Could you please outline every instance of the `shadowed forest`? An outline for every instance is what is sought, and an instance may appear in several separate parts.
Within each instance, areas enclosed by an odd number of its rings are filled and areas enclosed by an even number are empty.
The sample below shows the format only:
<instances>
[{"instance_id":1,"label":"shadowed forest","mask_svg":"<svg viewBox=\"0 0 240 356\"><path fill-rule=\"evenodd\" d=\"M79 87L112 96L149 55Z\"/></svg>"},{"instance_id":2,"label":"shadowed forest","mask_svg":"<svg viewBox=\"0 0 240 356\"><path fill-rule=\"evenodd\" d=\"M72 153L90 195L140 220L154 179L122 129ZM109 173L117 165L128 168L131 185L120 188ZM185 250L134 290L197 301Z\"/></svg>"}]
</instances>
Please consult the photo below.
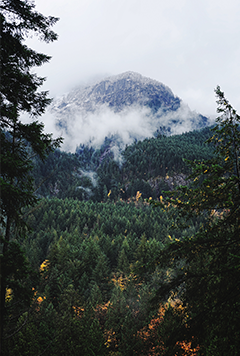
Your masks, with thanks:
<instances>
[{"instance_id":1,"label":"shadowed forest","mask_svg":"<svg viewBox=\"0 0 240 356\"><path fill-rule=\"evenodd\" d=\"M94 356L179 356L238 356L240 347L240 160L240 117L225 97L219 86L215 89L218 117L213 127L169 137L161 126L152 138L137 141L121 150L117 137L106 137L102 147L96 148L86 145L79 145L74 154L61 151L62 138L53 139L51 134L44 133L44 125L37 120L51 101L46 91L38 91L45 79L33 74L32 69L49 61L50 57L27 47L24 42L31 33L48 43L55 41L58 35L50 29L59 19L50 16L46 17L36 11L34 3L26 0L5 0L0 4L1 34L1 83L0 87L1 169L0 264L0 355L9 356L73 355ZM22 123L21 116L24 111L34 119L29 123Z\"/></svg>"},{"instance_id":2,"label":"shadowed forest","mask_svg":"<svg viewBox=\"0 0 240 356\"><path fill-rule=\"evenodd\" d=\"M79 147L74 155L57 150L50 154L44 164L35 157L32 173L37 191L39 202L30 210L25 208L22 213L28 230L27 237L19 240L26 280L21 279L22 288L31 295L29 307L17 320L17 325L22 325L19 332L4 342L9 355L41 354L52 355L187 355L208 354L221 340L214 338L206 348L200 344L210 335L198 335L199 331L188 329L187 320L192 318L186 298L194 299L197 285L189 283L190 296L185 296L185 285L190 281L179 281L179 273L186 269L185 274L190 273L188 263L199 273L203 264L200 246L188 246L189 242L203 239L201 230L208 224L206 214L188 212L176 195L180 185L191 202L191 192L200 188L195 186L198 177L192 165L212 165L216 155L213 142L205 143L206 139L212 142L213 133L210 128L170 137L159 135L155 138L142 141L127 147L122 153L122 159L117 162L109 149L112 142L109 138L99 150L88 147ZM227 208L217 207L210 212L210 218L217 226ZM15 299L12 289L7 288L6 303L11 308ZM212 258L210 250L204 257L205 263L211 269ZM199 290L200 296L196 295L205 304L208 297ZM12 324L10 317L5 332L9 334ZM217 288L213 280L207 288ZM210 185L212 195L215 185ZM201 199L200 193L198 205L200 209ZM196 160L192 164L185 160ZM206 169L201 167L201 174ZM202 281L198 281L200 289Z\"/></svg>"},{"instance_id":3,"label":"shadowed forest","mask_svg":"<svg viewBox=\"0 0 240 356\"><path fill-rule=\"evenodd\" d=\"M165 272L169 279L174 272L171 268L164 272L154 262L171 241L196 234L201 222L201 218L193 218L183 231L178 229L172 230L174 220L165 209L158 207L153 208L144 198L164 199L166 195L164 189L174 188L177 180L187 176L189 168L182 158L207 158L213 154L213 149L203 144L210 134L209 128L205 130L172 137L161 136L131 145L123 151L121 164L115 161L109 149L111 142L110 138L98 151L88 147L80 147L75 154L68 154L58 150L50 154L45 163L35 158L33 173L36 186L43 182L37 192L41 199L32 212L26 209L26 224L29 230L27 238L21 240L21 247L24 251L31 270L36 279L33 289L33 296L26 326L9 341L9 355L23 354L31 349L33 355L40 354L46 349L45 354L54 355L93 355L154 355L163 354L166 335L162 323L165 313L170 307L182 310L177 298L166 297L157 307L150 304ZM184 350L191 350L191 344L180 339L179 346ZM94 172L95 183L86 174L87 170ZM11 303L10 289L7 301Z\"/></svg>"}]
</instances>

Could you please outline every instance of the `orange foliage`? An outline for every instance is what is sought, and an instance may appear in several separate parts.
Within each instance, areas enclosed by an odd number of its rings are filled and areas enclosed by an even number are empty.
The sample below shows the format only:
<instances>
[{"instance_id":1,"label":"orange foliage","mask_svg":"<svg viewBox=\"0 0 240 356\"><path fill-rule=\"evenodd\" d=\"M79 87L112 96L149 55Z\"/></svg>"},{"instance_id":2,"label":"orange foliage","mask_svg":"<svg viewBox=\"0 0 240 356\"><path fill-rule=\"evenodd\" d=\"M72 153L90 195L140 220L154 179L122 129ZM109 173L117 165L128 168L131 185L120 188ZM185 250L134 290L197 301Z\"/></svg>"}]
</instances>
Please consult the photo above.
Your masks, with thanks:
<instances>
[{"instance_id":1,"label":"orange foliage","mask_svg":"<svg viewBox=\"0 0 240 356\"><path fill-rule=\"evenodd\" d=\"M36 302L37 304L36 311L39 311L40 309L41 303L44 302L42 301L46 299L46 296L43 296L39 295L38 297L38 293L40 293L34 289L36 288L32 288L32 289L34 292L33 298L33 302Z\"/></svg>"},{"instance_id":2,"label":"orange foliage","mask_svg":"<svg viewBox=\"0 0 240 356\"><path fill-rule=\"evenodd\" d=\"M116 349L118 347L116 335L115 331L112 330L114 329L109 329L111 330L104 330L104 337L106 341L105 340L105 345L107 348L111 348L109 347Z\"/></svg>"},{"instance_id":3,"label":"orange foliage","mask_svg":"<svg viewBox=\"0 0 240 356\"><path fill-rule=\"evenodd\" d=\"M101 330L104 330L105 324L107 317L108 306L110 305L110 301L106 302L108 303L102 304L98 304L95 309L95 314L97 319L98 319L100 326Z\"/></svg>"},{"instance_id":4,"label":"orange foliage","mask_svg":"<svg viewBox=\"0 0 240 356\"><path fill-rule=\"evenodd\" d=\"M167 303L165 305L161 305L156 316L150 321L149 325L145 327L138 332L138 336L142 339L147 347L149 347L147 355L150 356L157 356L164 355L164 351L165 349L163 341L159 340L159 336L158 331L159 325L163 322L165 313L169 304L179 312L184 312L184 309L180 300L176 298L171 300ZM180 341L175 344L179 346L184 351L183 356L197 356L197 352L199 351L200 347L192 348L191 342L184 341Z\"/></svg>"},{"instance_id":5,"label":"orange foliage","mask_svg":"<svg viewBox=\"0 0 240 356\"><path fill-rule=\"evenodd\" d=\"M84 312L84 308L79 307L75 306L72 306L73 309L76 316L78 317L82 317Z\"/></svg>"},{"instance_id":6,"label":"orange foliage","mask_svg":"<svg viewBox=\"0 0 240 356\"><path fill-rule=\"evenodd\" d=\"M116 287L117 286L120 287L121 291L122 291L126 288L126 284L128 280L128 278L127 277L123 277L122 274L118 277L115 275L113 276L112 281Z\"/></svg>"},{"instance_id":7,"label":"orange foliage","mask_svg":"<svg viewBox=\"0 0 240 356\"><path fill-rule=\"evenodd\" d=\"M158 337L157 330L160 324L163 320L164 315L166 309L161 305L158 311L158 312L157 316L150 321L149 325L138 331L138 337L139 337L143 340L146 345L147 343L149 348L148 351L148 356L159 356L163 354L164 348L163 342L159 342ZM156 345L156 341L158 341L158 345Z\"/></svg>"},{"instance_id":8,"label":"orange foliage","mask_svg":"<svg viewBox=\"0 0 240 356\"><path fill-rule=\"evenodd\" d=\"M196 348L192 348L191 345L193 343L189 342L184 341L176 343L181 346L182 350L184 350L185 351L183 355L186 356L197 356L197 352L198 352L200 348L198 345Z\"/></svg>"},{"instance_id":9,"label":"orange foliage","mask_svg":"<svg viewBox=\"0 0 240 356\"><path fill-rule=\"evenodd\" d=\"M46 299L45 295L44 297L39 296L37 299L38 304L41 304L44 299Z\"/></svg>"}]
</instances>

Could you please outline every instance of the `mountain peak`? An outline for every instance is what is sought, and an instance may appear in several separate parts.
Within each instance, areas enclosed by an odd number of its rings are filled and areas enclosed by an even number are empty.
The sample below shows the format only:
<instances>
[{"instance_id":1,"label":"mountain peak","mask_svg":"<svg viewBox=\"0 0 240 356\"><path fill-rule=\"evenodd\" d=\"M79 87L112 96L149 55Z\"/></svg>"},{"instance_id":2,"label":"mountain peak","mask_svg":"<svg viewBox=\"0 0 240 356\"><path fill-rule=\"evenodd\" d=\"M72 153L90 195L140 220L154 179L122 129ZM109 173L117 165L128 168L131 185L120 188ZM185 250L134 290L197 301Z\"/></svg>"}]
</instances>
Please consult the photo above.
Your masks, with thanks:
<instances>
[{"instance_id":1,"label":"mountain peak","mask_svg":"<svg viewBox=\"0 0 240 356\"><path fill-rule=\"evenodd\" d=\"M156 80L144 76L136 72L132 71L127 71L122 73L108 77L102 80L108 80L114 82L114 81L125 80L132 80L138 82L140 82L144 84L149 83L153 83L156 85L160 85L165 88L167 88L171 93L171 90L166 86L160 82Z\"/></svg>"},{"instance_id":2,"label":"mountain peak","mask_svg":"<svg viewBox=\"0 0 240 356\"><path fill-rule=\"evenodd\" d=\"M72 90L68 95L53 101L50 109L55 118L57 127L66 132L66 136L70 134L78 140L77 144L91 140L99 141L99 135L102 135L101 139L116 134L123 137L122 141L128 144L134 139L142 139L146 137L151 137L159 128L163 128L167 134L172 134L184 132L203 127L207 125L207 119L200 115L190 110L188 106L181 101L180 98L174 95L170 88L159 82L135 72L128 71L117 75L108 77L93 84L88 86Z\"/></svg>"},{"instance_id":3,"label":"mountain peak","mask_svg":"<svg viewBox=\"0 0 240 356\"><path fill-rule=\"evenodd\" d=\"M124 79L128 80L129 79L139 81L143 81L144 78L149 79L145 77L144 77L140 74L136 72L131 71L127 71L113 76L108 77L104 80L116 81Z\"/></svg>"},{"instance_id":4,"label":"mountain peak","mask_svg":"<svg viewBox=\"0 0 240 356\"><path fill-rule=\"evenodd\" d=\"M117 75L108 77L92 85L87 86L83 88L78 88L70 92L67 96L60 99L53 104L54 110L60 112L65 111L70 109L70 105L75 107L82 112L95 112L99 107L103 105L107 106L115 112L120 112L126 107L132 106L149 107L155 110L155 112L160 108L167 110L177 110L180 106L180 99L174 95L170 89L162 83L152 79L145 77L138 73L129 71Z\"/></svg>"}]
</instances>

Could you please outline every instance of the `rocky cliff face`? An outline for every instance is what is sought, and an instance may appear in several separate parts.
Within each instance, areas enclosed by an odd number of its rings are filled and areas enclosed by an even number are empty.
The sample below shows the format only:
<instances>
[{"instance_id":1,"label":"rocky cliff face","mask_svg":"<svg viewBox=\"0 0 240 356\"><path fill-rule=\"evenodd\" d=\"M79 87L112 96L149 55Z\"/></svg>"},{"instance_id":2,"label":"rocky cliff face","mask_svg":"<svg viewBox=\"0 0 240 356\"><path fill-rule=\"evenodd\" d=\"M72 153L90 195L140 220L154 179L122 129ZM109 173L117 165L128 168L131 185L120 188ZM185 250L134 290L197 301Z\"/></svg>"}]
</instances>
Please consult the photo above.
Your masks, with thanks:
<instances>
[{"instance_id":1,"label":"rocky cliff face","mask_svg":"<svg viewBox=\"0 0 240 356\"><path fill-rule=\"evenodd\" d=\"M84 112L93 112L103 105L107 106L115 112L119 112L125 108L133 105L144 106L148 106L156 111L160 108L167 110L177 110L180 106L180 99L174 95L168 87L157 81L143 76L137 73L131 72L127 72L125 73L107 78L93 85L82 88L75 89L66 96L55 101L52 107L53 110L58 112L63 113L74 107L80 111Z\"/></svg>"},{"instance_id":2,"label":"rocky cliff face","mask_svg":"<svg viewBox=\"0 0 240 356\"><path fill-rule=\"evenodd\" d=\"M135 139L142 139L146 137L151 137L157 131L167 134L176 134L204 127L208 124L208 119L190 110L188 106L181 101L167 86L155 80L143 76L134 72L128 72L104 79L92 85L75 89L68 94L53 101L50 110L55 119L57 127L65 131L65 134L71 136L71 140L78 144L82 143L102 141L106 137L114 135L121 137L122 144L128 144ZM101 139L95 137L101 134ZM80 136L76 137L77 131Z\"/></svg>"}]
</instances>

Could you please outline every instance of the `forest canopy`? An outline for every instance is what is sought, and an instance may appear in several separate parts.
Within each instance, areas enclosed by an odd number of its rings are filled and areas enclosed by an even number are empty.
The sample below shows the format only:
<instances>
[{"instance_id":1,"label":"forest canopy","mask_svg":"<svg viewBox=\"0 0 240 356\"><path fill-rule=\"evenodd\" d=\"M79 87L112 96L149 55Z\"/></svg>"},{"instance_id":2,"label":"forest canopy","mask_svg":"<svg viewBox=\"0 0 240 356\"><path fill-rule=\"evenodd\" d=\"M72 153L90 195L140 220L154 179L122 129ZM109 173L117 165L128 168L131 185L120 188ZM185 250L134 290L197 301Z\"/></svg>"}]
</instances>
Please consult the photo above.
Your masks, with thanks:
<instances>
[{"instance_id":1,"label":"forest canopy","mask_svg":"<svg viewBox=\"0 0 240 356\"><path fill-rule=\"evenodd\" d=\"M26 47L24 40L31 34L36 34L45 42L55 41L58 37L51 29L58 18L44 16L36 11L32 0L4 0L1 4L1 58L2 72L0 86L1 120L1 165L0 294L1 354L9 356L22 355L146 356L195 355L234 356L239 354L240 240L240 170L239 166L240 132L239 127L240 117L217 86L216 92L219 116L214 127L169 137L157 132L155 137L136 142L120 150L113 137L107 138L100 148L80 145L73 155L59 150L61 138L54 140L50 134L44 134L44 125L37 120L50 102L47 93L39 90L44 80L32 73L32 69L49 61L50 57ZM21 120L21 112L31 114L32 122L25 125Z\"/></svg>"},{"instance_id":2,"label":"forest canopy","mask_svg":"<svg viewBox=\"0 0 240 356\"><path fill-rule=\"evenodd\" d=\"M126 186L115 184L105 189L105 195L98 200L93 196L68 196L58 197L59 192L42 199L35 209L24 208L25 222L29 228L26 239L20 238L21 247L32 270L41 276L35 280L28 321L21 331L6 341L5 346L11 356L32 349L34 354L65 355L76 353L107 355L237 355L239 347L238 313L239 305L239 116L227 101L221 90L217 87L218 107L220 115L214 128L173 137L157 137L151 140L136 143L126 149L130 161L137 150L143 147L149 156L148 145L154 147L154 143L165 141L167 145L178 143L181 152L181 139L184 147L186 141L206 148L206 160L196 155L196 159L183 161L185 173L175 170L166 173L158 199L146 198L141 190L132 191L131 195L119 195ZM51 160L59 158L59 182L64 168L69 184L79 178L76 173L78 165L83 169L82 163L98 167L98 188L107 173L110 178L118 172L122 184L129 176L126 169L129 159L120 167L113 169L114 159L105 157L102 168L97 159L103 156L106 147L97 152L83 146L76 155L56 151L51 154ZM174 175L184 175L184 184L176 188L168 182ZM7 289L7 303L11 303L11 291ZM23 316L18 321L19 325L25 321ZM33 178L39 166L33 168ZM91 188L91 180L85 181ZM134 162L137 168L141 161ZM114 186L117 193L114 197Z\"/></svg>"},{"instance_id":3,"label":"forest canopy","mask_svg":"<svg viewBox=\"0 0 240 356\"><path fill-rule=\"evenodd\" d=\"M201 345L200 350L201 354L228 355L237 355L239 347L239 300L240 286L239 282L240 234L240 172L239 168L240 132L239 128L240 117L226 99L223 93L218 86L216 90L219 117L215 120L217 124L212 130L214 135L207 141L215 146L214 158L203 161L197 161L191 162L192 172L189 178L193 184L180 187L169 195L165 202L152 203L156 206L173 205L179 214L188 223L192 218L202 217L202 223L196 234L188 236L169 244L164 250L164 254L156 258L156 263L163 268L170 267L174 269L175 273L169 281L163 280L155 297L158 301L168 293L174 293L180 299L185 312L180 326L171 333L170 341L176 340L180 337L190 341L193 335ZM181 228L181 222L176 222L176 228Z\"/></svg>"}]
</instances>

